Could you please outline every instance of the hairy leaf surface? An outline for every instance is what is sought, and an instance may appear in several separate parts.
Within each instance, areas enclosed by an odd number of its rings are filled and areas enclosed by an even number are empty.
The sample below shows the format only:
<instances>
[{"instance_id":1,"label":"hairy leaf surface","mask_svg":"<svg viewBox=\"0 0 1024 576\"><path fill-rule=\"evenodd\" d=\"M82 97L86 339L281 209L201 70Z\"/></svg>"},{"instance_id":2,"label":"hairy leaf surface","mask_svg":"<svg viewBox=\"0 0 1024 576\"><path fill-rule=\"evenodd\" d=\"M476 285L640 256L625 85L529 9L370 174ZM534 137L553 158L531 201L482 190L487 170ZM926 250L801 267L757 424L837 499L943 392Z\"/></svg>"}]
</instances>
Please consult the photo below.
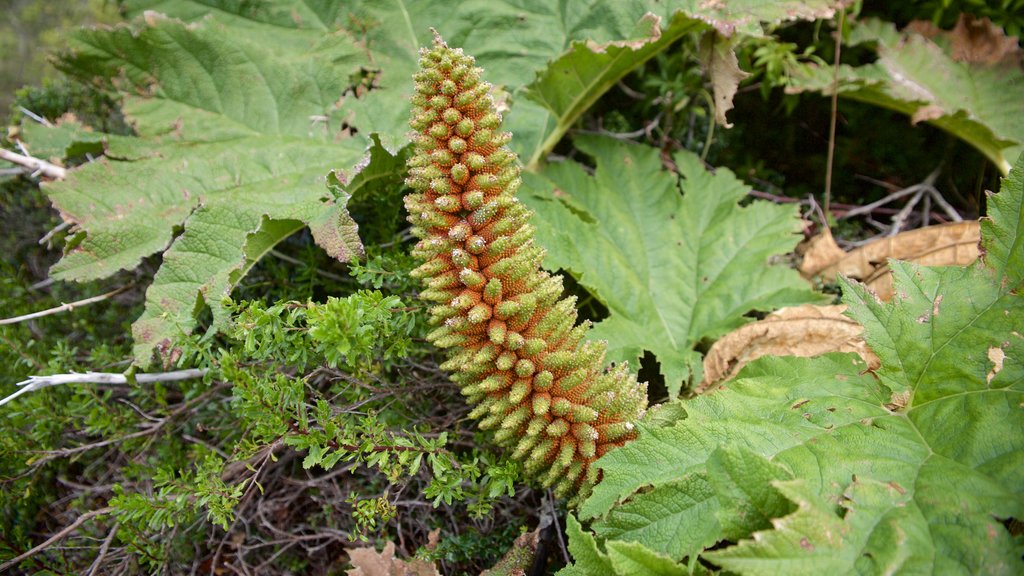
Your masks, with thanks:
<instances>
[{"instance_id":1,"label":"hairy leaf surface","mask_svg":"<svg viewBox=\"0 0 1024 576\"><path fill-rule=\"evenodd\" d=\"M451 45L465 48L510 99L506 127L517 136L511 145L530 167L536 168L583 112L627 74L689 32L715 30L726 36L763 34L762 23L831 17L839 2L828 0L771 2L756 0L721 2L711 5L695 0L671 4L648 0L605 2L577 0L555 3L532 0L475 0L443 5L429 0L390 0L350 3L345 28L365 46L374 72L368 93L346 97L339 116L361 129L379 132L389 150L404 145L410 88L406 79L414 71L418 47L430 43L429 26L437 29Z\"/></svg>"},{"instance_id":2,"label":"hairy leaf surface","mask_svg":"<svg viewBox=\"0 0 1024 576\"><path fill-rule=\"evenodd\" d=\"M66 180L47 186L47 193L63 215L79 229L63 259L50 272L57 279L89 280L134 267L146 256L163 252L163 262L147 292L145 312L133 327L136 361L146 365L155 346L166 346L195 326L194 315L203 301L213 309L215 326L226 321L220 302L257 259L279 241L305 225L313 225L314 237L335 256L346 260L362 249L351 239L353 224L325 187L325 177L332 169L352 166L362 156L368 140L343 138L324 120L362 58L350 40L279 22L261 23L228 13L227 7L213 17L191 24L150 12L131 26L80 31L72 38L70 51L62 57L61 67L69 73L105 83L122 94L124 110L138 137L105 136L105 157L70 172ZM349 243L335 241L347 235Z\"/></svg>"},{"instance_id":3,"label":"hairy leaf surface","mask_svg":"<svg viewBox=\"0 0 1024 576\"><path fill-rule=\"evenodd\" d=\"M597 161L593 176L574 161L546 166L539 174L525 174L523 200L538 213L538 240L549 250L546 266L568 271L609 309L609 317L597 324L592 337L609 340L609 358L634 362L648 349L657 357L671 394L675 396L692 373L699 382L700 354L693 347L704 338L715 338L745 323L748 312L819 300L794 270L770 264L771 259L795 247L799 222L795 208L758 201L738 206L749 190L727 170L706 171L696 156L683 152L674 155L680 178L663 169L658 150L604 138L578 138L575 145Z\"/></svg>"},{"instance_id":4,"label":"hairy leaf surface","mask_svg":"<svg viewBox=\"0 0 1024 576\"><path fill-rule=\"evenodd\" d=\"M874 375L853 357L838 355L809 359L764 357L750 364L725 388L680 404L688 415L671 426L644 427L638 440L600 459L605 477L579 511L583 518L602 517L593 527L600 537L637 541L679 560L684 555L657 537L659 524L670 521L679 505L702 498L718 510L715 516L690 516L687 533L706 532L710 540L734 542L702 556L729 571L745 574L914 573L1012 574L1021 572L1021 541L1008 530L1006 520L1024 516L1024 489L1018 479L1024 462L1024 301L1004 280L1021 274L1011 252L993 249L983 261L967 268L918 266L894 261L895 299L879 303L864 287L847 282L843 293L851 316L865 326L865 339L883 362ZM1005 181L983 233L983 242L991 246L990 230L1018 230L1020 213L1006 208L1021 205L1021 166ZM629 512L656 496L663 506L645 508L644 527ZM702 475L709 477L715 501L707 500L707 488L684 480Z\"/></svg>"},{"instance_id":5,"label":"hairy leaf surface","mask_svg":"<svg viewBox=\"0 0 1024 576\"><path fill-rule=\"evenodd\" d=\"M1019 65L987 65L956 61L943 45L914 32L898 32L892 24L874 20L869 20L854 27L849 40L850 45L868 43L879 53L877 62L855 68L845 65L840 65L838 91L843 96L892 109L911 116L914 122L928 121L971 144L984 154L1006 174L1012 162L1024 149L1024 74ZM790 91L812 90L831 95L834 81L831 67L809 67L794 76Z\"/></svg>"}]
</instances>

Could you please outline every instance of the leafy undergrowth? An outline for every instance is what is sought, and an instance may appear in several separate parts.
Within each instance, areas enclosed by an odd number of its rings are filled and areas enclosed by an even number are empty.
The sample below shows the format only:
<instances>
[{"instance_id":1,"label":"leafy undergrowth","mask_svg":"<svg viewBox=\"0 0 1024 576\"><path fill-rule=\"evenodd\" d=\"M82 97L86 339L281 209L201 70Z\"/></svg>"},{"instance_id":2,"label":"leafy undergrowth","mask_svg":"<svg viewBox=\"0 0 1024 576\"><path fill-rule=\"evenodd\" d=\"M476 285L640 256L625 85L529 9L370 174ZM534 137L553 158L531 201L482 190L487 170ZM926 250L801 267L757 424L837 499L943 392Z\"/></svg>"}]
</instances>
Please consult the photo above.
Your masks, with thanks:
<instances>
[{"instance_id":1,"label":"leafy undergrowth","mask_svg":"<svg viewBox=\"0 0 1024 576\"><path fill-rule=\"evenodd\" d=\"M642 427L639 439L599 460L605 478L579 510L580 518L593 520L591 535L570 519L570 543L577 563L563 574L638 574L641 566L661 566L664 573L704 573L717 567L739 574L905 573L1015 574L1022 570L1022 534L1014 527L1024 512L1024 494L1019 480L1024 461L1024 302L1019 293L1024 277L1021 255L1024 244L1024 155L998 194L990 197L989 219L983 222L984 260L969 267L930 267L892 262L896 297L884 304L864 288L848 282L843 286L849 316L865 326L865 339L882 363L873 373L854 355L832 355L813 359L766 357L749 364L736 378L712 393L663 407L664 414Z\"/></svg>"}]
</instances>

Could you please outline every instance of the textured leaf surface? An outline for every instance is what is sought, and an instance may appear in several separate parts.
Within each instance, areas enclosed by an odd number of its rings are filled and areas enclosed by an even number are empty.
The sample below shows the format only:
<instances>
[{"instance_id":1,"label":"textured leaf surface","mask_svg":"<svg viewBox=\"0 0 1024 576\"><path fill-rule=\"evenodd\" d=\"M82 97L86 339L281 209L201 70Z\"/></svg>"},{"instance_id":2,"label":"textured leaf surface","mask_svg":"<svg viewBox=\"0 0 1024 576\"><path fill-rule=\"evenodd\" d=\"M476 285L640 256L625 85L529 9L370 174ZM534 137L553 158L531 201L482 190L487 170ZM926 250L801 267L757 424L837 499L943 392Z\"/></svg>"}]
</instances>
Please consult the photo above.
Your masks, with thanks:
<instances>
[{"instance_id":1,"label":"textured leaf surface","mask_svg":"<svg viewBox=\"0 0 1024 576\"><path fill-rule=\"evenodd\" d=\"M637 542L627 542L617 541L608 543L608 555L615 573L620 576L646 576L654 574L661 576L685 576L689 574L685 567L679 565L663 555L657 553Z\"/></svg>"},{"instance_id":2,"label":"textured leaf surface","mask_svg":"<svg viewBox=\"0 0 1024 576\"><path fill-rule=\"evenodd\" d=\"M58 120L56 124L50 127L34 122L26 121L19 127L17 132L19 139L31 143L28 151L33 156L57 162L70 157L80 156L89 153L95 155L102 154L104 135L93 132L72 117L66 117Z\"/></svg>"},{"instance_id":3,"label":"textured leaf surface","mask_svg":"<svg viewBox=\"0 0 1024 576\"><path fill-rule=\"evenodd\" d=\"M883 404L889 401L892 394L868 375L861 375L862 364L852 356L830 355L815 359L765 357L750 364L727 388L683 402L688 417L672 426L642 429L639 439L607 455L598 462L605 472L604 478L580 509L581 518L589 518L604 515L616 504L646 486L658 486L678 479L687 474L704 472L708 460L718 447L736 444L772 461L777 454L790 450L805 455L808 446L825 447L838 428L849 427L856 432L865 427L862 421L884 414ZM844 477L846 471L836 469L829 473Z\"/></svg>"},{"instance_id":4,"label":"textured leaf surface","mask_svg":"<svg viewBox=\"0 0 1024 576\"><path fill-rule=\"evenodd\" d=\"M412 86L408 80L415 69L419 46L428 45L431 39L429 28L436 28L450 45L461 47L474 56L493 84L514 96L552 61L569 49L573 41L588 41L598 44L641 40L644 36L643 18L650 10L659 15L665 10L656 3L636 0L597 3L592 0L573 0L557 3L534 0L472 0L456 3L440 3L427 0L375 0L350 3L348 31L367 46L374 70L373 89L363 95L346 97L339 115L361 129L380 132L386 145L393 149L404 145ZM511 147L528 160L556 126L547 109L524 98L514 97L505 127L517 135ZM615 83L602 82L581 97L591 102ZM652 54L619 65L619 78ZM586 73L601 65L591 63Z\"/></svg>"},{"instance_id":5,"label":"textured leaf surface","mask_svg":"<svg viewBox=\"0 0 1024 576\"><path fill-rule=\"evenodd\" d=\"M824 306L802 305L780 309L757 321L743 326L720 338L712 345L704 359L704 379L696 390L703 391L720 382L730 379L748 363L764 355L797 356L810 357L832 352L855 352L872 367L877 367L878 361L861 337L864 327L843 315L846 306Z\"/></svg>"},{"instance_id":6,"label":"textured leaf surface","mask_svg":"<svg viewBox=\"0 0 1024 576\"><path fill-rule=\"evenodd\" d=\"M579 522L574 515L568 514L566 520L566 533L568 540L568 549L575 563L558 572L558 576L586 576L592 574L613 574L613 569L611 563L606 554L600 550L594 537L588 532L583 530Z\"/></svg>"},{"instance_id":7,"label":"textured leaf surface","mask_svg":"<svg viewBox=\"0 0 1024 576\"><path fill-rule=\"evenodd\" d=\"M278 21L256 22L225 10L192 25L148 11L134 26L79 31L71 40L71 51L63 56L61 67L82 77L104 79L124 95L124 110L139 137L106 136L106 157L70 172L67 180L47 186L47 193L66 219L75 223L79 231L66 255L50 272L58 279L88 280L135 267L146 256L163 252L163 262L147 293L145 312L133 327L136 361L146 365L155 346L165 346L192 329L198 305L203 301L213 309L215 326L226 321L220 301L258 258L280 240L307 224L315 224L315 236L338 257L352 257L353 224L325 187L325 175L333 169L352 166L363 155L366 139L339 139L323 121L362 58L350 40ZM347 236L349 253L327 240ZM165 3L186 10L193 3Z\"/></svg>"},{"instance_id":8,"label":"textured leaf surface","mask_svg":"<svg viewBox=\"0 0 1024 576\"><path fill-rule=\"evenodd\" d=\"M853 28L849 41L851 45L871 42L878 54L878 61L855 68L845 65L840 66L838 91L841 95L896 110L911 116L915 122L926 120L968 142L983 153L1005 173L1009 171L1011 162L1024 150L1024 73L1018 65L983 65L955 61L946 49L923 35L911 32L899 33L891 23L869 20ZM833 86L833 71L827 67L805 67L804 74L795 76L791 91L812 90L830 94Z\"/></svg>"},{"instance_id":9,"label":"textured leaf surface","mask_svg":"<svg viewBox=\"0 0 1024 576\"><path fill-rule=\"evenodd\" d=\"M778 483L777 488L800 507L796 513L776 521L776 531L758 533L756 544L744 543L721 552L713 552L706 555L727 569L744 574L791 574L798 575L870 573L929 572L929 566L912 557L909 551L915 549L923 555L935 552L926 530L922 529L915 510L907 506L909 497L896 486L874 481L855 480L842 496L841 505L844 517L837 515L832 504L824 500L801 480Z\"/></svg>"},{"instance_id":10,"label":"textured leaf surface","mask_svg":"<svg viewBox=\"0 0 1024 576\"><path fill-rule=\"evenodd\" d=\"M334 118L355 126L364 133L378 132L385 146L393 152L405 145L411 86L407 80L415 69L419 46L430 44L430 27L436 28L451 45L462 47L476 58L495 85L504 89L504 96L511 95L506 125L517 137L511 146L533 167L543 159L582 112L632 70L689 31L716 29L723 35L762 34L761 23L832 17L837 1L829 0L771 2L753 0L707 3L693 0L671 5L649 0L598 2L594 0L571 0L556 3L534 0L472 0L448 4L424 0L360 1L348 3L339 24L365 47L370 74L364 89L347 94ZM337 15L326 7L306 7L296 13L316 12L322 22ZM260 21L281 20L284 15L258 14ZM195 13L191 7L178 9L183 13Z\"/></svg>"},{"instance_id":11,"label":"textured leaf surface","mask_svg":"<svg viewBox=\"0 0 1024 576\"><path fill-rule=\"evenodd\" d=\"M704 22L677 13L664 31L660 17L651 12L638 21L637 32L622 40L601 45L594 42L575 42L567 53L551 62L526 89L526 97L544 107L542 111L529 110L531 114L530 123L536 127L538 113L543 118L550 116L550 121L542 129L543 140L522 150L527 166L536 166L557 143L583 112L595 103L597 99L631 71L687 33L708 27ZM513 112L510 126L514 131L523 121L523 116ZM529 133L537 128L523 127Z\"/></svg>"},{"instance_id":12,"label":"textured leaf surface","mask_svg":"<svg viewBox=\"0 0 1024 576\"><path fill-rule=\"evenodd\" d=\"M767 528L771 519L783 516L793 508L783 495L773 486L775 482L792 478L788 470L739 445L728 445L719 448L711 454L707 462L708 475L721 508L719 515L723 536L730 540L738 540L759 529Z\"/></svg>"},{"instance_id":13,"label":"textured leaf surface","mask_svg":"<svg viewBox=\"0 0 1024 576\"><path fill-rule=\"evenodd\" d=\"M603 138L577 138L576 146L596 160L597 168L591 177L580 164L569 162L547 166L538 174L525 174L523 201L537 212L539 240L549 251L545 266L566 270L609 308L609 317L596 325L592 338L608 340L610 359L636 361L646 349L655 354L673 396L693 372L699 382L700 354L692 348L702 339L718 337L746 322L745 313L818 300L794 270L768 264L773 256L788 252L796 245L799 223L795 209L762 201L737 206L750 190L725 169L709 174L696 156L681 152L674 157L681 179L663 169L658 150Z\"/></svg>"},{"instance_id":14,"label":"textured leaf surface","mask_svg":"<svg viewBox=\"0 0 1024 576\"><path fill-rule=\"evenodd\" d=\"M690 518L689 532L711 531L712 539L739 543L703 554L705 558L729 571L746 574L898 573L961 574L1014 574L1022 571L1020 537L1013 537L1003 521L1024 516L1024 488L1018 480L1024 460L1024 302L1000 280L1020 272L1007 263L1015 255L997 249L971 268L929 267L893 262L896 297L884 304L861 286L847 283L843 293L851 316L865 326L865 339L883 363L874 375L851 357L836 355L812 359L762 358L748 365L727 387L682 404L688 415L673 426L641 429L640 439L600 459L605 477L579 511L583 517L605 516L596 526L615 536L646 529L620 519L620 512L655 494L665 501L695 499L707 492L680 480L705 473L716 491L718 533L711 519ZM1021 204L1016 169L993 200L998 205L982 235L988 246L990 229L1017 230L1019 214L1004 208ZM668 506L647 515L646 520L655 526L673 514ZM1010 271L995 279L992 268ZM657 539L644 543L657 550ZM791 502L797 511L785 514Z\"/></svg>"},{"instance_id":15,"label":"textured leaf surface","mask_svg":"<svg viewBox=\"0 0 1024 576\"><path fill-rule=\"evenodd\" d=\"M1024 152L1018 158L1012 171L1002 182L1001 193L988 196L988 217L982 220L981 225L983 236L982 244L988 265L993 269L1003 290L1019 289L1024 279Z\"/></svg>"},{"instance_id":16,"label":"textured leaf surface","mask_svg":"<svg viewBox=\"0 0 1024 576\"><path fill-rule=\"evenodd\" d=\"M595 523L593 527L596 534L608 540L619 540L641 542L647 546L677 559L700 551L716 542L720 526L713 520L721 505L707 476L696 474L687 476L638 495L630 501L612 510L604 521Z\"/></svg>"}]
</instances>

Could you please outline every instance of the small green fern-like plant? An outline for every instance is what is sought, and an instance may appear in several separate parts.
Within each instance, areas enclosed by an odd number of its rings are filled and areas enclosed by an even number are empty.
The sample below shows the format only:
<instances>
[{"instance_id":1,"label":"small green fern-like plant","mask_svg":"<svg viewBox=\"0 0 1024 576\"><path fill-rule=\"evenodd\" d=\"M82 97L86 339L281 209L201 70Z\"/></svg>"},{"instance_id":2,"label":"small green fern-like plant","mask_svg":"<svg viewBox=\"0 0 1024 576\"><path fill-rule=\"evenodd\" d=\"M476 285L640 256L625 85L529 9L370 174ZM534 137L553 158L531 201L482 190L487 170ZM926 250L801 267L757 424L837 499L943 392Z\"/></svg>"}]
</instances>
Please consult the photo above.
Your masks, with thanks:
<instances>
[{"instance_id":1,"label":"small green fern-like plant","mask_svg":"<svg viewBox=\"0 0 1024 576\"><path fill-rule=\"evenodd\" d=\"M449 359L444 365L474 408L471 414L483 429L493 429L499 443L513 448L513 457L524 462L524 471L561 496L584 497L599 478L592 461L635 436L634 424L646 412L646 385L639 384L624 364L604 369L605 342L584 341L590 322L576 323L575 297L562 297L562 280L539 269L544 251L533 242L534 230L528 222L531 213L513 196L521 182L517 155L505 146L512 135L500 131L501 119L473 58L447 46L436 34L434 47L421 53L411 124L416 132L407 183L414 191L405 198L414 234L421 239L413 253L426 262L412 273L427 285L420 298L432 303L431 320L440 326L427 336L435 345L449 350Z\"/></svg>"}]
</instances>

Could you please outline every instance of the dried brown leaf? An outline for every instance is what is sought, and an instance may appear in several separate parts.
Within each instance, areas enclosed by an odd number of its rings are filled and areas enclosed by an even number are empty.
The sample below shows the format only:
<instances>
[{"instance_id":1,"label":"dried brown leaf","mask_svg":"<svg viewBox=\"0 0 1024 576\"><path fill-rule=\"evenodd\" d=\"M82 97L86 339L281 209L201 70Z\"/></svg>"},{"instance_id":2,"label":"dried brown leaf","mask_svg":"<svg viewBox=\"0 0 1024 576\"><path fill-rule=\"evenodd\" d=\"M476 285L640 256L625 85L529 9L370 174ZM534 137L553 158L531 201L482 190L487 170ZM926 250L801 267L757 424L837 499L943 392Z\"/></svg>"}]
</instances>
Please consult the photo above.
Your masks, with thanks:
<instances>
[{"instance_id":1,"label":"dried brown leaf","mask_svg":"<svg viewBox=\"0 0 1024 576\"><path fill-rule=\"evenodd\" d=\"M726 120L726 111L733 109L733 98L738 88L739 82L750 75L739 68L737 58L733 48L734 41L727 38L716 32L712 31L705 34L701 41L700 50L700 59L712 83L715 107L715 115L717 123L727 128L733 126Z\"/></svg>"},{"instance_id":2,"label":"dried brown leaf","mask_svg":"<svg viewBox=\"0 0 1024 576\"><path fill-rule=\"evenodd\" d=\"M930 265L962 265L972 262L978 255L977 245L980 239L980 229L977 221L967 221L926 227L901 233L892 237L880 239L849 252L845 257L821 272L823 277L833 279L839 274L866 281L882 268L887 269L887 259L892 258Z\"/></svg>"},{"instance_id":3,"label":"dried brown leaf","mask_svg":"<svg viewBox=\"0 0 1024 576\"><path fill-rule=\"evenodd\" d=\"M1017 37L1008 37L1003 29L995 25L987 17L979 19L967 14L961 14L956 26L948 35L951 43L951 55L955 60L972 63L980 63L988 65L1018 63L1022 57Z\"/></svg>"},{"instance_id":4,"label":"dried brown leaf","mask_svg":"<svg viewBox=\"0 0 1024 576\"><path fill-rule=\"evenodd\" d=\"M901 259L927 266L966 266L975 261L979 255L979 235L978 223L974 221L966 224L973 224L973 227L966 226L961 230L966 233L962 236L941 235L943 242L936 242L932 245L923 244L923 239L915 240L921 243L920 249L911 255L897 257ZM888 265L885 261L863 279L864 283L879 296L880 300L887 301L893 296L893 287L891 273ZM944 226L919 229L923 231Z\"/></svg>"},{"instance_id":5,"label":"dried brown leaf","mask_svg":"<svg viewBox=\"0 0 1024 576\"><path fill-rule=\"evenodd\" d=\"M704 391L715 384L732 378L746 363L765 355L810 357L831 352L856 352L872 369L878 367L879 361L866 345L861 335L863 331L862 326L841 314L846 309L846 305L828 306L801 305L778 310L762 320L743 326L720 339L712 346L704 360L704 379L697 391Z\"/></svg>"},{"instance_id":6,"label":"dried brown leaf","mask_svg":"<svg viewBox=\"0 0 1024 576\"><path fill-rule=\"evenodd\" d=\"M837 245L829 229L824 228L821 232L797 247L797 252L804 257L798 269L805 279L811 279L846 256L846 252Z\"/></svg>"},{"instance_id":7,"label":"dried brown leaf","mask_svg":"<svg viewBox=\"0 0 1024 576\"><path fill-rule=\"evenodd\" d=\"M346 571L347 576L440 576L440 574L432 563L422 560L416 559L405 561L395 557L395 544L389 540L381 552L377 552L373 546L347 550L353 568Z\"/></svg>"}]
</instances>

